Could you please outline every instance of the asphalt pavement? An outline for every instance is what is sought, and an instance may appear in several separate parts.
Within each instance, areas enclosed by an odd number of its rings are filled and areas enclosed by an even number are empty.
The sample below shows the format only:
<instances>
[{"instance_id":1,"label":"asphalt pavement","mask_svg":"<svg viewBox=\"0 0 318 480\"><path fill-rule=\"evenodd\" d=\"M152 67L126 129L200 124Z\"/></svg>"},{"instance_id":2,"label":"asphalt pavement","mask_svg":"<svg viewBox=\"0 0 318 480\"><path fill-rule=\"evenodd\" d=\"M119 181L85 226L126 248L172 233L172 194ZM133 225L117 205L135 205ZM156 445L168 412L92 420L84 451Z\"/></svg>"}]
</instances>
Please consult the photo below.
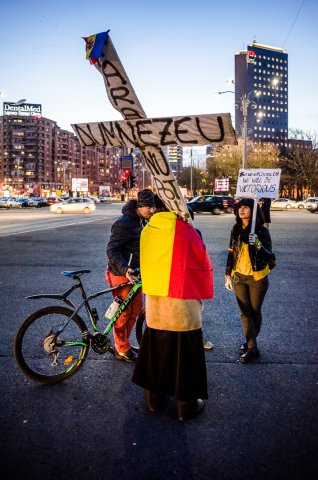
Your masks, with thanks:
<instances>
[{"instance_id":1,"label":"asphalt pavement","mask_svg":"<svg viewBox=\"0 0 318 480\"><path fill-rule=\"evenodd\" d=\"M165 410L157 415L145 410L141 389L131 382L133 365L115 361L110 354L101 356L91 351L82 369L70 379L55 386L42 386L25 377L16 366L12 351L13 338L24 318L34 310L48 304L43 301L26 300L25 296L40 293L60 293L70 285L70 280L60 275L61 270L87 268L93 271L84 280L89 293L104 288L105 249L114 217L105 206L98 206L96 216L69 217L57 228L48 228L52 220L37 229L37 218L22 228L23 218L12 212L12 222L20 224L6 236L0 237L1 337L0 347L1 417L0 443L1 459L1 478L6 479L71 479L140 480L183 479L243 480L254 478L258 480L311 480L317 477L317 329L318 307L317 296L318 272L317 246L318 216L305 212L273 212L271 231L278 266L270 273L270 286L263 308L263 325L259 340L261 358L252 364L240 364L238 360L242 334L238 310L234 295L224 288L224 271L230 230L234 220L233 215L195 215L195 226L201 230L213 263L215 278L215 299L205 302L203 336L214 344L214 349L206 352L209 396L204 413L182 425L177 419L174 399L168 399ZM101 315L109 303L100 298L96 305ZM0 221L8 216L0 211Z\"/></svg>"}]
</instances>

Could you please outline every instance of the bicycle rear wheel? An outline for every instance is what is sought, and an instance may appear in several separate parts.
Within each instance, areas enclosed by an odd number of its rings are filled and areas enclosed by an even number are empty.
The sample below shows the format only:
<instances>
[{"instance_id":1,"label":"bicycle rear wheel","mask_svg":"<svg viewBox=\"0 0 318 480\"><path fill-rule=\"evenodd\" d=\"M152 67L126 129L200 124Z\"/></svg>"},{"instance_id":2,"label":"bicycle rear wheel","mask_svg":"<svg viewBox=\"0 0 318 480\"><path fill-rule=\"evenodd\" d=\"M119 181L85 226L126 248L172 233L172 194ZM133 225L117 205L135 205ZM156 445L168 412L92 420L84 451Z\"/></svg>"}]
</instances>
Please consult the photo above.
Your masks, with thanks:
<instances>
[{"instance_id":1,"label":"bicycle rear wheel","mask_svg":"<svg viewBox=\"0 0 318 480\"><path fill-rule=\"evenodd\" d=\"M140 345L142 337L144 330L146 327L146 317L145 310L142 310L141 314L138 317L136 323L135 332L138 343Z\"/></svg>"},{"instance_id":2,"label":"bicycle rear wheel","mask_svg":"<svg viewBox=\"0 0 318 480\"><path fill-rule=\"evenodd\" d=\"M46 384L53 384L64 380L77 372L84 362L89 350L89 342L84 340L83 333L87 328L83 320L77 314L72 318L64 329L56 337L56 332L73 313L71 309L59 306L50 306L34 312L25 320L19 329L15 337L14 344L14 356L18 365L23 372L33 380Z\"/></svg>"}]
</instances>

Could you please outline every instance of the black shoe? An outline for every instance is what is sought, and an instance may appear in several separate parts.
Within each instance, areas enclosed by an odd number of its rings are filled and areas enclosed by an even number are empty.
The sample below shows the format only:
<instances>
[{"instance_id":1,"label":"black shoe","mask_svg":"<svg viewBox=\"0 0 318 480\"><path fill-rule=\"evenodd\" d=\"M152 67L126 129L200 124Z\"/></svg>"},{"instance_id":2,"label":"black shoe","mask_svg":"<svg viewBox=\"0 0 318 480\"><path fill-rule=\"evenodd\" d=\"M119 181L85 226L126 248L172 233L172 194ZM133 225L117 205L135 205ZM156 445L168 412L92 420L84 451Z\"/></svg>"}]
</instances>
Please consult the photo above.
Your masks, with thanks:
<instances>
[{"instance_id":1,"label":"black shoe","mask_svg":"<svg viewBox=\"0 0 318 480\"><path fill-rule=\"evenodd\" d=\"M178 415L178 419L179 421L183 422L188 419L199 414L200 413L204 410L205 404L203 400L201 399L197 399L196 401L196 405L194 409L192 409L188 412L186 414L184 413Z\"/></svg>"},{"instance_id":2,"label":"black shoe","mask_svg":"<svg viewBox=\"0 0 318 480\"><path fill-rule=\"evenodd\" d=\"M130 349L131 350L135 353L138 354L139 352L139 348L137 347L131 346Z\"/></svg>"},{"instance_id":3,"label":"black shoe","mask_svg":"<svg viewBox=\"0 0 318 480\"><path fill-rule=\"evenodd\" d=\"M247 342L245 342L241 345L240 349L240 353L243 354L247 352L248 350Z\"/></svg>"},{"instance_id":4,"label":"black shoe","mask_svg":"<svg viewBox=\"0 0 318 480\"><path fill-rule=\"evenodd\" d=\"M252 349L248 349L247 352L241 355L239 361L242 363L247 363L255 359L260 358L260 354L258 349L256 348Z\"/></svg>"},{"instance_id":5,"label":"black shoe","mask_svg":"<svg viewBox=\"0 0 318 480\"><path fill-rule=\"evenodd\" d=\"M130 363L135 362L137 358L137 354L130 349L126 352L122 353L123 352L117 352L115 349L115 353L114 356L116 360L121 360Z\"/></svg>"},{"instance_id":6,"label":"black shoe","mask_svg":"<svg viewBox=\"0 0 318 480\"><path fill-rule=\"evenodd\" d=\"M144 397L146 405L149 411L155 413L161 410L162 409L164 405L165 395L156 393L146 389L144 389Z\"/></svg>"}]
</instances>

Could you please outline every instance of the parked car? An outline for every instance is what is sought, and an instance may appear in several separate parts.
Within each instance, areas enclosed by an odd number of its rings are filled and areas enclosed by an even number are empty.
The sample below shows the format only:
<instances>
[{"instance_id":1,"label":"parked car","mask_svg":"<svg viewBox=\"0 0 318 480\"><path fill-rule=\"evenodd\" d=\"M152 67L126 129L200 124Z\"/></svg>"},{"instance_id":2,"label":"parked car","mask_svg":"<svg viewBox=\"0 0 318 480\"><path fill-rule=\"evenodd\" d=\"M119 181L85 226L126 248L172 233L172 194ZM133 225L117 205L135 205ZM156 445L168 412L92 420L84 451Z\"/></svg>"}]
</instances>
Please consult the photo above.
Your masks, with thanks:
<instances>
[{"instance_id":1,"label":"parked car","mask_svg":"<svg viewBox=\"0 0 318 480\"><path fill-rule=\"evenodd\" d=\"M187 206L191 208L194 213L201 213L206 212L217 215L224 211L224 207L222 198L221 196L201 195L203 196L198 196L187 202Z\"/></svg>"},{"instance_id":2,"label":"parked car","mask_svg":"<svg viewBox=\"0 0 318 480\"><path fill-rule=\"evenodd\" d=\"M316 199L317 201L318 199L317 197L308 197L306 200L298 201L296 205L296 206L298 209L302 209L306 208L308 204L315 203Z\"/></svg>"},{"instance_id":3,"label":"parked car","mask_svg":"<svg viewBox=\"0 0 318 480\"><path fill-rule=\"evenodd\" d=\"M34 204L36 208L46 207L48 205L46 199L41 197L32 197L32 199L31 199Z\"/></svg>"},{"instance_id":4,"label":"parked car","mask_svg":"<svg viewBox=\"0 0 318 480\"><path fill-rule=\"evenodd\" d=\"M50 207L50 212L60 214L63 213L92 213L96 208L95 202L92 199L84 197L77 197L75 198L71 198L65 201L53 204Z\"/></svg>"},{"instance_id":5,"label":"parked car","mask_svg":"<svg viewBox=\"0 0 318 480\"><path fill-rule=\"evenodd\" d=\"M6 197L6 200L2 199L1 206L2 207L9 209L12 208L21 208L21 204L19 203L17 198L15 197Z\"/></svg>"},{"instance_id":6,"label":"parked car","mask_svg":"<svg viewBox=\"0 0 318 480\"><path fill-rule=\"evenodd\" d=\"M285 209L296 208L296 201L286 198L279 198L275 200L272 200L271 204L271 208L275 209Z\"/></svg>"},{"instance_id":7,"label":"parked car","mask_svg":"<svg viewBox=\"0 0 318 480\"><path fill-rule=\"evenodd\" d=\"M94 195L87 197L91 199L96 203L94 204L96 204L100 203L100 199L96 196L92 196Z\"/></svg>"},{"instance_id":8,"label":"parked car","mask_svg":"<svg viewBox=\"0 0 318 480\"><path fill-rule=\"evenodd\" d=\"M313 213L318 213L318 198L316 198L315 201L309 202L308 205L307 203L305 208L310 212Z\"/></svg>"},{"instance_id":9,"label":"parked car","mask_svg":"<svg viewBox=\"0 0 318 480\"><path fill-rule=\"evenodd\" d=\"M26 208L30 207L35 206L34 201L33 203L32 199L26 197L24 198L20 198L17 200L20 204L22 208Z\"/></svg>"},{"instance_id":10,"label":"parked car","mask_svg":"<svg viewBox=\"0 0 318 480\"><path fill-rule=\"evenodd\" d=\"M57 196L55 197L48 197L46 198L46 202L48 206L53 205L51 204L62 202L62 198L61 200L59 196L58 198Z\"/></svg>"},{"instance_id":11,"label":"parked car","mask_svg":"<svg viewBox=\"0 0 318 480\"><path fill-rule=\"evenodd\" d=\"M6 202L8 199L8 197L0 197L0 208L6 208Z\"/></svg>"}]
</instances>

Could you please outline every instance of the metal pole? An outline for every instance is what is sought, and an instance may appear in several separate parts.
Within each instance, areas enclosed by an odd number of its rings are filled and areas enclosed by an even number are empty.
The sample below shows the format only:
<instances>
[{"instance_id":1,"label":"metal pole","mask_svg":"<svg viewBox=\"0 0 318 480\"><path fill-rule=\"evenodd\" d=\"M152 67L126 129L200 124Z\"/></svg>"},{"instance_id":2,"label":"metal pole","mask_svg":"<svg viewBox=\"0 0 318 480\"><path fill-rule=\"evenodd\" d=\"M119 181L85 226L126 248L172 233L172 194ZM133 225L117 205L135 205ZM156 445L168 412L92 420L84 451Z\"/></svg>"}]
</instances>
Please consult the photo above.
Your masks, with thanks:
<instances>
[{"instance_id":1,"label":"metal pole","mask_svg":"<svg viewBox=\"0 0 318 480\"><path fill-rule=\"evenodd\" d=\"M191 146L190 155L190 187L191 197L193 197L193 171L192 173L193 167L192 151L192 147Z\"/></svg>"},{"instance_id":2,"label":"metal pole","mask_svg":"<svg viewBox=\"0 0 318 480\"><path fill-rule=\"evenodd\" d=\"M242 162L242 167L243 169L247 168L247 119L248 99L245 93L241 100L242 104L243 120L243 141Z\"/></svg>"}]
</instances>

